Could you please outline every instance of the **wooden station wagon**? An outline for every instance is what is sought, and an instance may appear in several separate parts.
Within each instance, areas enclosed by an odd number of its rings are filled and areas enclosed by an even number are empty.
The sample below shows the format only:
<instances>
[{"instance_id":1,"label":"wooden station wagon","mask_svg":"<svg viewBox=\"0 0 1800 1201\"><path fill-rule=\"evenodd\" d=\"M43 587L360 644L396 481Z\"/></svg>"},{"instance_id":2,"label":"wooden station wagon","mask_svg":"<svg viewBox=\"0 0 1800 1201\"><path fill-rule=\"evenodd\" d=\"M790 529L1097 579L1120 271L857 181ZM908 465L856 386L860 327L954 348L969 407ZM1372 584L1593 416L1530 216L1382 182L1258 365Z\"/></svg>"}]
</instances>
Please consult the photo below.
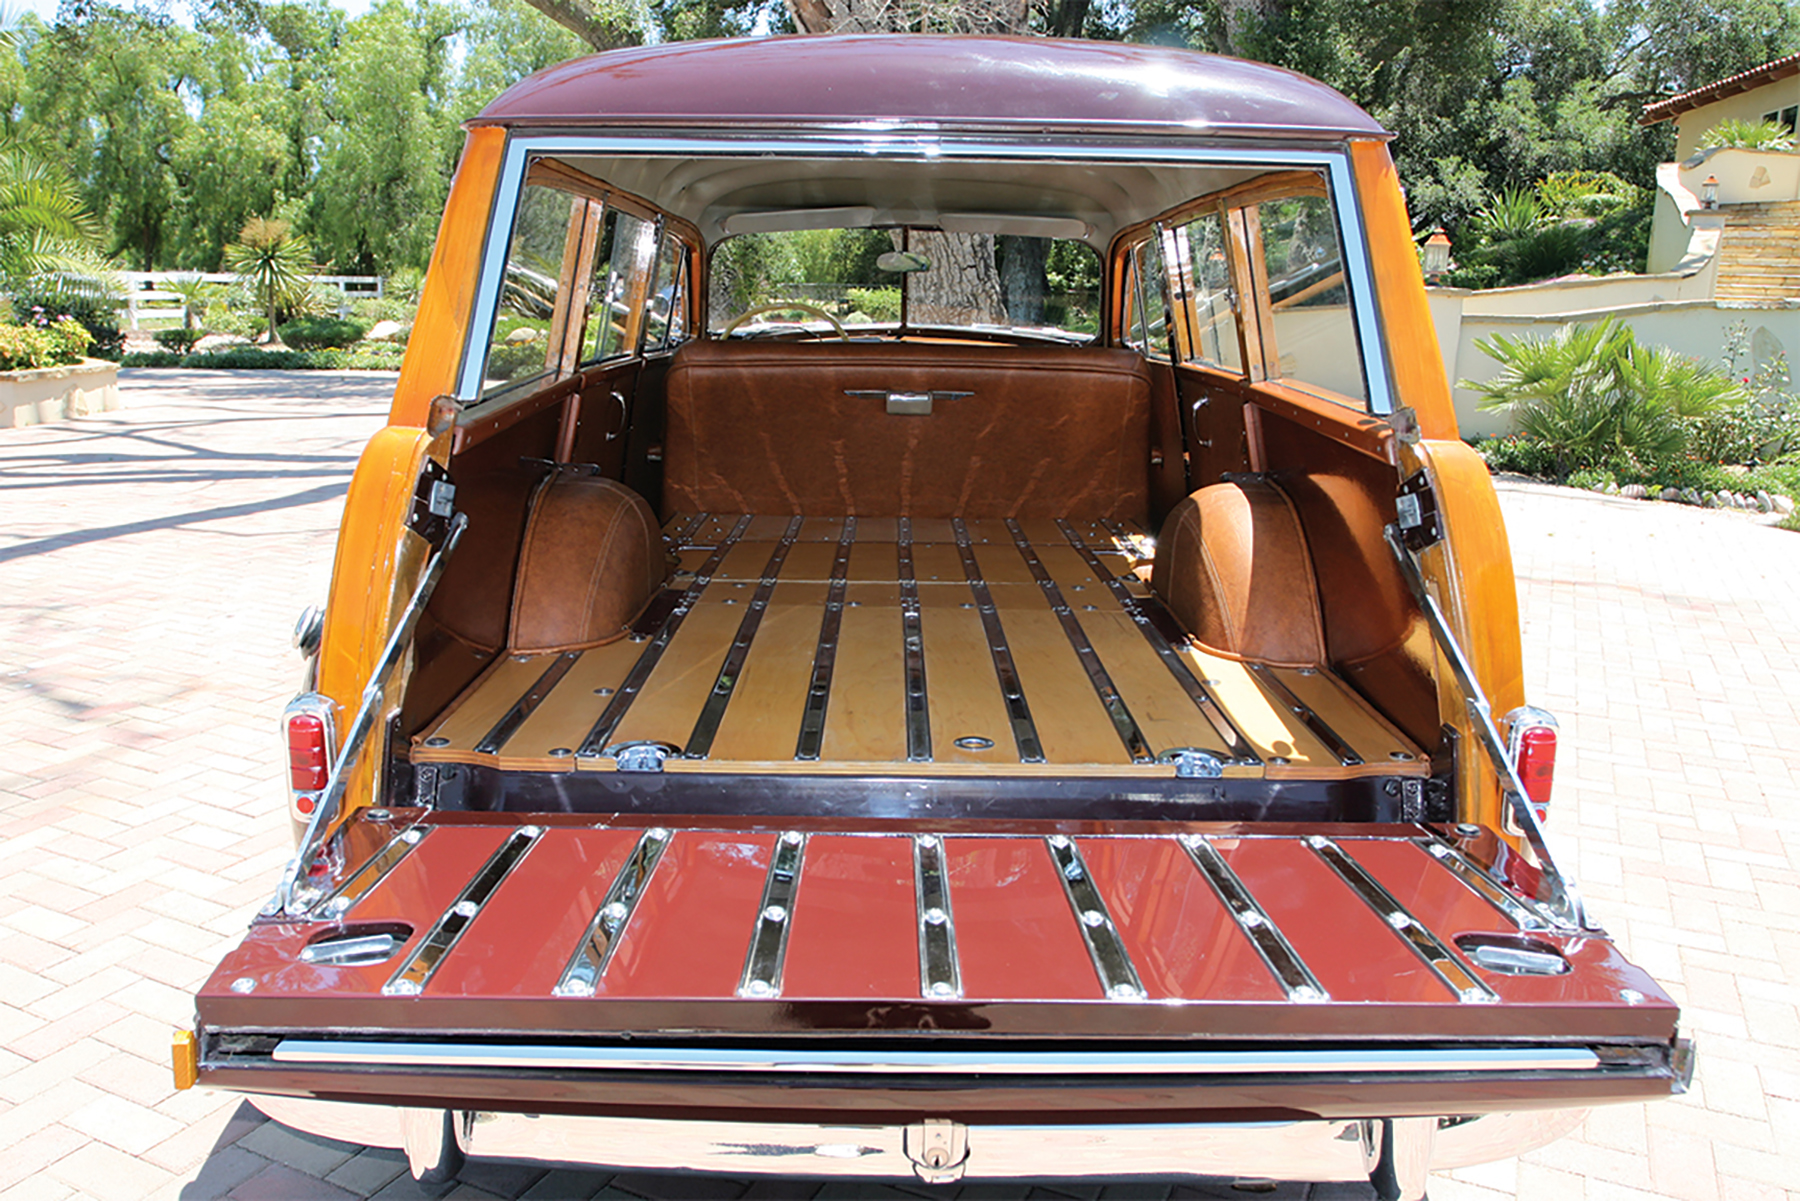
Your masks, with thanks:
<instances>
[{"instance_id":1,"label":"wooden station wagon","mask_svg":"<svg viewBox=\"0 0 1800 1201\"><path fill-rule=\"evenodd\" d=\"M1427 1171L1510 1155L1564 1132L1587 1106L1668 1096L1692 1073L1673 1002L1587 918L1543 840L1555 722L1523 702L1514 579L1496 498L1481 461L1459 440L1385 131L1334 91L1279 69L1180 51L1054 40L830 37L661 45L565 63L511 88L471 124L388 423L365 450L349 492L328 606L301 630L313 677L284 717L300 848L272 900L197 996L197 1029L177 1036L178 1079L242 1091L284 1123L406 1151L417 1176L448 1179L466 1156L797 1176L1098 1177L1195 1175L1373 1181L1381 1197L1423 1197Z\"/></svg>"}]
</instances>

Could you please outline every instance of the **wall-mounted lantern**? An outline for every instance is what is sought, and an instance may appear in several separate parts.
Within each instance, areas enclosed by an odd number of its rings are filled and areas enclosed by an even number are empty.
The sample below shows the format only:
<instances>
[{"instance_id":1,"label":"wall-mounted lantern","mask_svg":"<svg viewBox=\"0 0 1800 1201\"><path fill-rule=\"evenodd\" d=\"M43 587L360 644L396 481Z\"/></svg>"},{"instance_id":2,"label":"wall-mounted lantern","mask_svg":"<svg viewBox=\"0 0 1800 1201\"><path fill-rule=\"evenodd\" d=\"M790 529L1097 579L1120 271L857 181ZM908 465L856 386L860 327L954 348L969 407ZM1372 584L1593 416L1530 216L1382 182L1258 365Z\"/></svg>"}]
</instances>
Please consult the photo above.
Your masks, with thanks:
<instances>
[{"instance_id":1,"label":"wall-mounted lantern","mask_svg":"<svg viewBox=\"0 0 1800 1201\"><path fill-rule=\"evenodd\" d=\"M1437 227L1423 244L1422 265L1425 276L1429 279L1434 279L1449 270L1451 266L1451 243L1443 227Z\"/></svg>"},{"instance_id":2,"label":"wall-mounted lantern","mask_svg":"<svg viewBox=\"0 0 1800 1201\"><path fill-rule=\"evenodd\" d=\"M1715 175L1709 175L1702 184L1702 208L1709 210L1716 209L1718 205L1718 196L1719 182Z\"/></svg>"}]
</instances>

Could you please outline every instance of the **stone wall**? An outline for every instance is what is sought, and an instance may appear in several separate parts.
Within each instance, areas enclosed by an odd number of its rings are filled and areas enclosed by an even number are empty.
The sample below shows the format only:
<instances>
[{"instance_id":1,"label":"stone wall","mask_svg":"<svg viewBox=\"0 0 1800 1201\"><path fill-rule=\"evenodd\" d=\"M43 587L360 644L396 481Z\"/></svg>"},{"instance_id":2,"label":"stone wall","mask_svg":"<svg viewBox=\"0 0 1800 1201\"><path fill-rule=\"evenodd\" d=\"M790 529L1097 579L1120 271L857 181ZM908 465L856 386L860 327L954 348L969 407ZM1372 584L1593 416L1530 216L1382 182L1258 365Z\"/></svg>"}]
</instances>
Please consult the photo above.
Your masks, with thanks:
<instances>
[{"instance_id":1,"label":"stone wall","mask_svg":"<svg viewBox=\"0 0 1800 1201\"><path fill-rule=\"evenodd\" d=\"M117 364L104 360L86 359L77 364L0 373L0 429L40 424L115 410L121 407Z\"/></svg>"}]
</instances>

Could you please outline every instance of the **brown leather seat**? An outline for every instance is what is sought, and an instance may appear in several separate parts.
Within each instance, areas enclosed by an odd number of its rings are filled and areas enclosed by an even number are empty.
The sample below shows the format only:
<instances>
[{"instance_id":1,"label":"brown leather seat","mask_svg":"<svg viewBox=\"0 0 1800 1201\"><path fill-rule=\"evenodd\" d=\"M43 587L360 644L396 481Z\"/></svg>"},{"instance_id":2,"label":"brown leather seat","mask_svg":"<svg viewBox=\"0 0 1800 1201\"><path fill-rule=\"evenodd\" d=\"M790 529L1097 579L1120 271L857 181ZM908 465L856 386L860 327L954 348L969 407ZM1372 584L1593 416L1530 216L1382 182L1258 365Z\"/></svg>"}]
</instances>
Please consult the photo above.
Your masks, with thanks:
<instances>
[{"instance_id":1,"label":"brown leather seat","mask_svg":"<svg viewBox=\"0 0 1800 1201\"><path fill-rule=\"evenodd\" d=\"M905 343L747 343L696 341L676 353L667 378L665 510L832 516L997 517L1148 520L1150 376L1140 356L1131 351L1091 348ZM889 413L889 392L935 393L928 416Z\"/></svg>"}]
</instances>

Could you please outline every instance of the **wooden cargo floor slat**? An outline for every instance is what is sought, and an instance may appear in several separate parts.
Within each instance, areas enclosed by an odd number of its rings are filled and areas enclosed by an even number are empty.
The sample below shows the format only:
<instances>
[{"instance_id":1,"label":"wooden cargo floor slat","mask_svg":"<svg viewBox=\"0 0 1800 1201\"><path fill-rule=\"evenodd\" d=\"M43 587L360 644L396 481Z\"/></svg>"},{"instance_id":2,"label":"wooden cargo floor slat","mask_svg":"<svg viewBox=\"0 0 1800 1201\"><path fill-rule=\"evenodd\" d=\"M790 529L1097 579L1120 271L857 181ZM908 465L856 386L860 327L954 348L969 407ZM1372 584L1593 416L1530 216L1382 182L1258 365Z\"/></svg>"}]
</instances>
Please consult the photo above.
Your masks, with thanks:
<instances>
[{"instance_id":1,"label":"wooden cargo floor slat","mask_svg":"<svg viewBox=\"0 0 1800 1201\"><path fill-rule=\"evenodd\" d=\"M709 706L717 725L704 758L672 758L667 770L785 770L925 774L1171 775L1155 756L1190 747L1219 757L1228 775L1326 777L1425 773L1419 751L1330 671L1259 668L1210 654L1183 640L1159 651L1134 608L1155 602L1137 575L1138 532L1092 525L1073 529L1093 560L1054 522L857 520L841 564L842 520L809 518L796 525L736 675L726 670L732 645L791 524L788 518L755 517L744 525L606 741L607 747L650 740L685 750ZM586 650L507 737L495 732L557 656L514 656L501 660L414 741L414 762L485 764L507 770L611 769L612 759L581 745L651 642L640 637ZM692 533L674 549L680 564L668 587L678 592L696 587L695 574L742 520L737 514L674 515L665 528ZM905 609L917 606L930 756L908 755ZM1217 723L1204 712L1177 669L1181 663L1225 718ZM1229 724L1261 762L1232 758ZM802 733L810 698L815 714L811 739ZM829 612L837 572L842 607Z\"/></svg>"}]
</instances>

